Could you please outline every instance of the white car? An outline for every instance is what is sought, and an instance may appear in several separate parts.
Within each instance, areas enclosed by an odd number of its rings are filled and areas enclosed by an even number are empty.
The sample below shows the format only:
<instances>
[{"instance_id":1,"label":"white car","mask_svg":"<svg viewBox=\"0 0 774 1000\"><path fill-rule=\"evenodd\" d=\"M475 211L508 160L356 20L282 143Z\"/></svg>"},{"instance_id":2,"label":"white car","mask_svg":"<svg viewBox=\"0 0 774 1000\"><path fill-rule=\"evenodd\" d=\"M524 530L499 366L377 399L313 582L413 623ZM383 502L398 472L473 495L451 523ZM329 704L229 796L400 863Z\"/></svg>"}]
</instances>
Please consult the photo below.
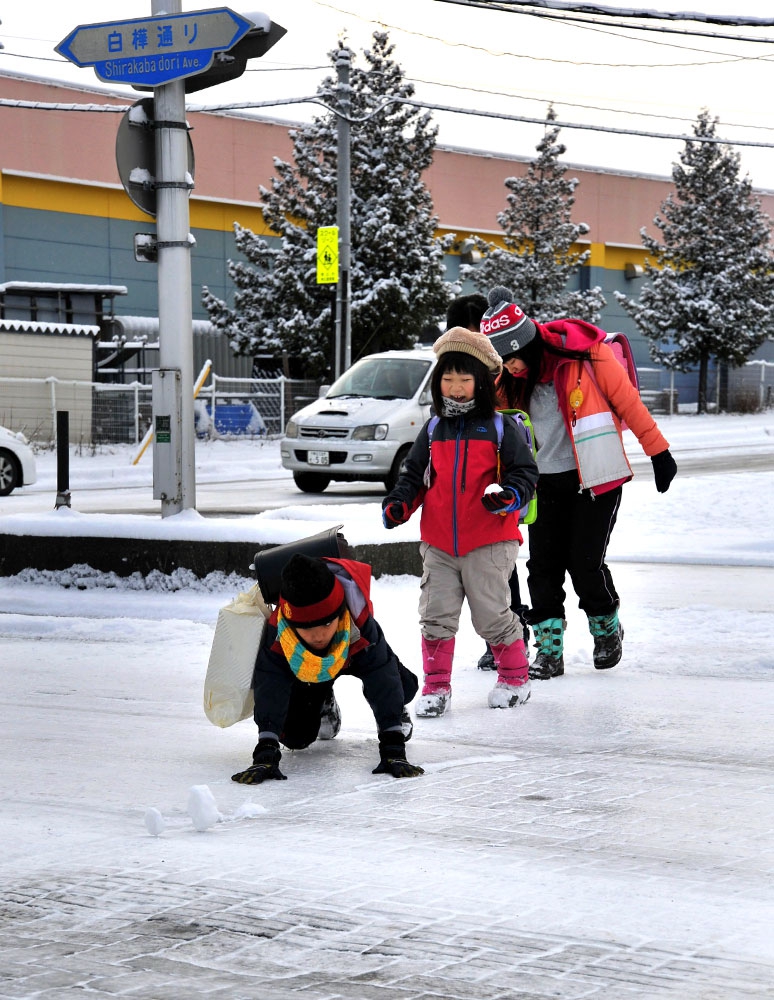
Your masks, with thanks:
<instances>
[{"instance_id":1,"label":"white car","mask_svg":"<svg viewBox=\"0 0 774 1000\"><path fill-rule=\"evenodd\" d=\"M385 351L364 357L347 370L319 399L295 413L288 422L281 443L281 459L283 467L292 471L296 486L304 492L315 493L324 491L331 481L359 481L382 482L387 490L392 489L398 477L401 466L417 434L430 415L431 399L429 384L436 357L431 349Z\"/></svg>"},{"instance_id":2,"label":"white car","mask_svg":"<svg viewBox=\"0 0 774 1000\"><path fill-rule=\"evenodd\" d=\"M0 426L0 496L7 496L18 487L33 484L37 480L35 457L26 439L22 433L15 433L4 427Z\"/></svg>"}]
</instances>

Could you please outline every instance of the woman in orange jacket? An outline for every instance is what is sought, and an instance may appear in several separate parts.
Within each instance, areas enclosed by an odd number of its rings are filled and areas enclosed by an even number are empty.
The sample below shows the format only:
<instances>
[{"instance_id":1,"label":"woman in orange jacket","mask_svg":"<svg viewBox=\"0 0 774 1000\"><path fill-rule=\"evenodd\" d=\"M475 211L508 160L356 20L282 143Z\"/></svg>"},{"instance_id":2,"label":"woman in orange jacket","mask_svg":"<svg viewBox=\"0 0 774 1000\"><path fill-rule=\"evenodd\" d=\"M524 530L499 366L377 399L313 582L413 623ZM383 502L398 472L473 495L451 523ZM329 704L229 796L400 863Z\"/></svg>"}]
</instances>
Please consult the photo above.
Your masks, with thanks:
<instances>
[{"instance_id":1,"label":"woman in orange jacket","mask_svg":"<svg viewBox=\"0 0 774 1000\"><path fill-rule=\"evenodd\" d=\"M604 338L606 332L582 320L568 319L539 324L525 315L506 288L496 286L488 295L489 306L480 326L503 359L504 370L497 383L499 405L528 411L533 425L537 449L539 507L537 520L529 527L530 554L527 565L531 607L527 617L534 630L538 653L530 668L530 678L547 679L563 674L565 577L569 573L581 609L586 613L594 643L594 665L598 670L613 667L621 660L624 632L618 616L619 600L605 557L617 515L623 486L633 475L622 442L622 424L627 424L652 462L657 491L666 492L677 470L667 442Z\"/></svg>"}]
</instances>

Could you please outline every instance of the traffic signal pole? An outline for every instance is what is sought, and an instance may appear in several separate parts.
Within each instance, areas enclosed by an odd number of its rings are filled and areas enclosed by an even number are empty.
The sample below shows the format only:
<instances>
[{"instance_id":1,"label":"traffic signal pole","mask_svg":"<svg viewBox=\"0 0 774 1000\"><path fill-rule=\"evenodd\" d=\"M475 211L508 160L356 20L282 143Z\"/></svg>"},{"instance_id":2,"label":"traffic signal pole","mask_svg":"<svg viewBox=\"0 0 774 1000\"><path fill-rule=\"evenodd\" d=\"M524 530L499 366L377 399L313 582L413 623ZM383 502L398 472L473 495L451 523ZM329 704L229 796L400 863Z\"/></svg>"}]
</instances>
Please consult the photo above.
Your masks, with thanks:
<instances>
[{"instance_id":1,"label":"traffic signal pole","mask_svg":"<svg viewBox=\"0 0 774 1000\"><path fill-rule=\"evenodd\" d=\"M167 451L157 466L167 470L160 485L153 484L159 490L162 518L196 506L194 414L192 388L194 382L193 361L191 255L189 200L192 179L188 173L188 144L185 114L185 84L182 78L154 88L154 113L156 133L156 162L159 346L161 372L165 373L168 390L161 393L164 420L170 418L169 435L156 429L154 448ZM152 15L168 15L182 12L182 0L152 0ZM154 420L158 420L156 400L154 398Z\"/></svg>"}]
</instances>

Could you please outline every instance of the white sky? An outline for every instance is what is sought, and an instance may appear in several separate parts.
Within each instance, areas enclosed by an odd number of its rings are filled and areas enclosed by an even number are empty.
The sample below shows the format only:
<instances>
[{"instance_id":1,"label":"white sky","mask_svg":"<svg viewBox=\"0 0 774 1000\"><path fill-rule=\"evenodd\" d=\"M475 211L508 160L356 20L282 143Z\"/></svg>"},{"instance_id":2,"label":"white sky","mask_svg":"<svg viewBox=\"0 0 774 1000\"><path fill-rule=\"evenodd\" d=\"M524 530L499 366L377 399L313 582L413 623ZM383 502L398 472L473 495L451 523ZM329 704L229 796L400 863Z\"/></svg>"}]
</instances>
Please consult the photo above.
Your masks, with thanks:
<instances>
[{"instance_id":1,"label":"white sky","mask_svg":"<svg viewBox=\"0 0 774 1000\"><path fill-rule=\"evenodd\" d=\"M774 58L774 27L749 29L680 22L639 22L663 27L771 39L769 44L680 35L585 24L463 7L438 0L373 0L366 5L352 0L285 0L262 9L289 30L287 35L239 81L191 95L191 103L206 104L312 95L328 68L326 55L342 33L357 52L368 43L375 28L387 27L407 76L416 82L417 97L436 104L544 119L548 102L553 100L560 120L652 132L688 135L702 107L720 118L719 136L774 144L774 107L771 101L771 63ZM151 0L76 0L65 5L58 0L31 0L0 5L1 66L84 84L99 84L92 69L79 69L60 60L52 50L76 25L151 16ZM667 175L684 144L680 141L629 137L566 128L562 134L568 163ZM542 132L541 125L435 112L441 143L531 157ZM742 168L759 188L774 189L774 150L740 147ZM732 4L725 0L701 0L688 6L688 11L748 17L772 17L770 4L761 0ZM316 111L311 105L291 105L260 112L271 116L298 120ZM645 9L668 11L675 5L647 2ZM201 4L183 3L183 10L201 9ZM137 93L126 87L127 96L136 99Z\"/></svg>"},{"instance_id":2,"label":"white sky","mask_svg":"<svg viewBox=\"0 0 774 1000\"><path fill-rule=\"evenodd\" d=\"M357 683L345 678L336 687L344 722L338 739L282 758L288 780L250 789L230 782L230 774L249 761L256 734L251 720L221 731L205 719L200 699L217 612L241 583L177 579L185 588L174 594L82 571L0 578L0 650L4 703L0 877L10 899L32 900L24 921L25 939L96 941L106 957L114 940L124 950L156 912L205 926L201 943L191 933L168 964L165 983L194 966L252 976L292 966L321 977L373 972L367 946L404 921L445 936L443 964L432 967L439 991L475 941L506 941L504 952L475 950L476 996L503 996L494 986L518 939L520 962L531 956L537 975L559 975L569 947L573 965L555 989L569 989L575 973L618 990L623 962L632 961L645 998L666 978L697 996L727 985L731 961L764 991L774 954L771 898L767 886L774 798L771 785L774 654L772 472L726 474L720 464L714 475L678 475L667 494L657 495L649 468L626 486L610 562L622 600L625 660L614 671L594 672L586 623L570 598L564 679L535 683L531 702L516 711L492 712L485 703L494 676L473 669L483 647L465 615L458 638L452 709L442 720L418 720L408 753L427 773L409 782L370 774L377 758L373 721ZM678 416L659 420L677 456L774 450L774 414L752 416ZM343 507L291 508L228 521L246 537L298 538L341 520L349 540L386 539L377 502ZM408 665L419 668L418 578L403 575L374 581L375 610L390 642ZM134 983L144 964L100 962L72 952L57 984L121 974L123 990ZM197 445L202 474L226 477L256 458L256 446L234 443L231 460ZM119 451L79 460L78 475L122 475L131 458ZM309 907L347 925L356 940L344 948L304 917ZM240 926L242 912L279 919L287 930L272 940ZM0 526L31 529L75 514L2 515ZM424 971L408 929L400 947L407 982ZM55 455L39 455L40 483L23 491L55 489ZM9 966L9 977L32 971L32 956ZM111 515L81 515L97 533ZM113 530L139 520L112 514ZM224 919L229 930L223 945L214 930ZM389 538L411 536L417 518ZM199 536L211 534L214 522L201 520Z\"/></svg>"}]
</instances>

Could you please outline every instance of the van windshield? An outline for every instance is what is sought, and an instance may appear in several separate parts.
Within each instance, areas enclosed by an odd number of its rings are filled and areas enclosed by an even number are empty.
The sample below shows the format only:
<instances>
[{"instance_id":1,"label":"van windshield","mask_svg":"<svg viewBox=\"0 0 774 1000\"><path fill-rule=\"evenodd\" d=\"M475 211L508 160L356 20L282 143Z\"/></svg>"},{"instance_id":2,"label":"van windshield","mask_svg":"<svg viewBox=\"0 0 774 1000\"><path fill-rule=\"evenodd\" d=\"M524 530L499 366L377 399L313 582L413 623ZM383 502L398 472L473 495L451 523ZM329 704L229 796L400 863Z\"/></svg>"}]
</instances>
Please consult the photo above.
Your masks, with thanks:
<instances>
[{"instance_id":1,"label":"van windshield","mask_svg":"<svg viewBox=\"0 0 774 1000\"><path fill-rule=\"evenodd\" d=\"M389 399L408 399L414 396L422 383L432 363L429 359L365 358L355 364L336 380L326 394L327 399L349 396Z\"/></svg>"}]
</instances>

